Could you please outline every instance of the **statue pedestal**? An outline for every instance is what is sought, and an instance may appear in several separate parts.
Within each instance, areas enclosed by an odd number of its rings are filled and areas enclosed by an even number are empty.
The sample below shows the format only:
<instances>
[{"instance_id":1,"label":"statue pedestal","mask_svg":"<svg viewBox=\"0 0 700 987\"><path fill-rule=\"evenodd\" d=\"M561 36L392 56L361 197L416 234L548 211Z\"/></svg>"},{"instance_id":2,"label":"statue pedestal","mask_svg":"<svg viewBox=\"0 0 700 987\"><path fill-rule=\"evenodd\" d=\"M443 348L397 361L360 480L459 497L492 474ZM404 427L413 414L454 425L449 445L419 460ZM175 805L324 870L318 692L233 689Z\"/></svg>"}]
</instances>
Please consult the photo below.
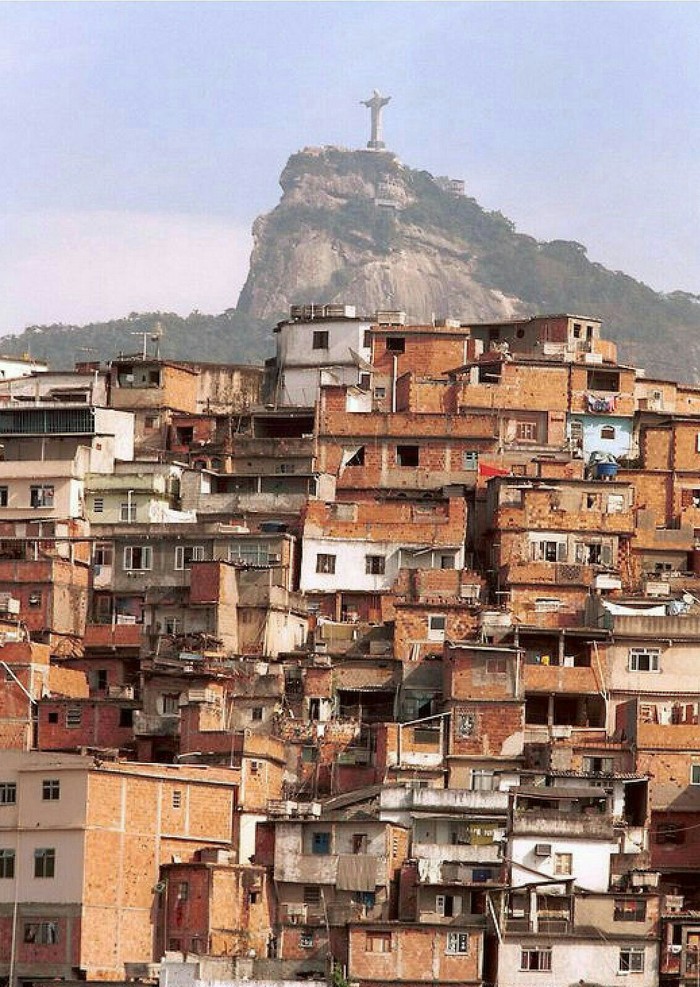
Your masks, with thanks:
<instances>
[{"instance_id":1,"label":"statue pedestal","mask_svg":"<svg viewBox=\"0 0 700 987\"><path fill-rule=\"evenodd\" d=\"M367 144L367 149L374 150L384 150L386 146L384 141L376 140L370 140Z\"/></svg>"}]
</instances>

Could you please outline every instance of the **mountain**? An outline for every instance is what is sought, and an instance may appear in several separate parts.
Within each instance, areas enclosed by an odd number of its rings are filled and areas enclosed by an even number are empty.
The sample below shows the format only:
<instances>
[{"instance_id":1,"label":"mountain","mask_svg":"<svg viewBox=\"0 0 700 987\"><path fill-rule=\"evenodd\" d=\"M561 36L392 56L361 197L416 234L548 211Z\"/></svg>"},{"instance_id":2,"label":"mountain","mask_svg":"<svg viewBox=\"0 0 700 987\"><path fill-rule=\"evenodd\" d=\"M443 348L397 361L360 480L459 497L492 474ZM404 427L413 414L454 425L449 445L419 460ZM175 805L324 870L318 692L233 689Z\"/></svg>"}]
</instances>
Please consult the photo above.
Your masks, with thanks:
<instances>
[{"instance_id":1,"label":"mountain","mask_svg":"<svg viewBox=\"0 0 700 987\"><path fill-rule=\"evenodd\" d=\"M404 309L413 321L429 321L433 315L472 321L501 320L524 314L566 312L602 317L605 334L619 344L620 359L647 368L650 374L700 381L700 298L684 293L662 294L620 272L614 272L588 259L585 246L573 241L540 242L516 231L514 225L500 213L485 211L473 198L450 191L449 182L404 166L390 152L352 151L328 147L306 149L290 157L280 179L283 194L278 206L253 224L254 244L249 274L238 303L238 314L273 320L285 315L291 303L342 302L353 304L365 315L380 309Z\"/></svg>"},{"instance_id":2,"label":"mountain","mask_svg":"<svg viewBox=\"0 0 700 987\"><path fill-rule=\"evenodd\" d=\"M2 350L9 354L28 353L63 368L77 360L104 358L140 349L138 334L151 331L158 319L165 329L160 351L167 358L256 363L273 351L273 323L288 314L289 304L341 302L355 305L362 315L381 309L402 309L416 322L446 315L466 321L500 320L526 314L564 312L602 317L606 336L617 341L621 360L646 368L650 375L700 382L700 298L684 293L662 294L620 272L614 272L588 259L585 246L573 241L542 242L519 232L500 212L489 212L445 180L402 165L392 153L311 147L291 156L281 175L282 198L276 208L253 224L254 244L248 277L236 306L217 316L194 312L185 318L171 313L133 313L123 319L86 326L34 326L19 335L2 339Z\"/></svg>"}]
</instances>

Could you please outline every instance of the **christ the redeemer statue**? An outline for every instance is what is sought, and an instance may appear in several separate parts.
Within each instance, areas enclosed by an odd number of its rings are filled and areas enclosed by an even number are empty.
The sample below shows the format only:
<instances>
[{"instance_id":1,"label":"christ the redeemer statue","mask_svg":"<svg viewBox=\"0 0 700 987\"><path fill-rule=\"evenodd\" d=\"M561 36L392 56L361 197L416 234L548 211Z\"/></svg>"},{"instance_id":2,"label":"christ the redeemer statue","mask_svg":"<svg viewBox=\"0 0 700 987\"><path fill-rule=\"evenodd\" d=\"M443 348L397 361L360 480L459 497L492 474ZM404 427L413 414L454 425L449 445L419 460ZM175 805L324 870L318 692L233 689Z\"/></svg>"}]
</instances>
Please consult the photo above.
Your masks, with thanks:
<instances>
[{"instance_id":1,"label":"christ the redeemer statue","mask_svg":"<svg viewBox=\"0 0 700 987\"><path fill-rule=\"evenodd\" d=\"M391 97L383 97L375 88L372 98L368 100L360 102L371 110L371 138L367 145L367 149L380 150L385 148L385 144L382 138L382 108L390 101Z\"/></svg>"}]
</instances>

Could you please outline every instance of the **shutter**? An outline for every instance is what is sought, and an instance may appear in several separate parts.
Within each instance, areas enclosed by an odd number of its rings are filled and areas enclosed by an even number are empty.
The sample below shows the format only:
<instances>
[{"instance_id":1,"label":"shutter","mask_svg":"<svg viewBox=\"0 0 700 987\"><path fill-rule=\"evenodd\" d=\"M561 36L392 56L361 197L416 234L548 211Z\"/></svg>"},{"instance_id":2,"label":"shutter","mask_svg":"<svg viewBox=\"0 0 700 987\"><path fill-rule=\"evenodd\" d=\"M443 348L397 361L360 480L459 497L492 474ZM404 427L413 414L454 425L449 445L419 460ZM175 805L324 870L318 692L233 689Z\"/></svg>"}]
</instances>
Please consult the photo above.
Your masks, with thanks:
<instances>
[{"instance_id":1,"label":"shutter","mask_svg":"<svg viewBox=\"0 0 700 987\"><path fill-rule=\"evenodd\" d=\"M612 565L612 547L606 543L601 546L601 564L608 566Z\"/></svg>"},{"instance_id":2,"label":"shutter","mask_svg":"<svg viewBox=\"0 0 700 987\"><path fill-rule=\"evenodd\" d=\"M566 542L560 542L557 546L557 561L561 562L565 562L567 558L567 546Z\"/></svg>"}]
</instances>

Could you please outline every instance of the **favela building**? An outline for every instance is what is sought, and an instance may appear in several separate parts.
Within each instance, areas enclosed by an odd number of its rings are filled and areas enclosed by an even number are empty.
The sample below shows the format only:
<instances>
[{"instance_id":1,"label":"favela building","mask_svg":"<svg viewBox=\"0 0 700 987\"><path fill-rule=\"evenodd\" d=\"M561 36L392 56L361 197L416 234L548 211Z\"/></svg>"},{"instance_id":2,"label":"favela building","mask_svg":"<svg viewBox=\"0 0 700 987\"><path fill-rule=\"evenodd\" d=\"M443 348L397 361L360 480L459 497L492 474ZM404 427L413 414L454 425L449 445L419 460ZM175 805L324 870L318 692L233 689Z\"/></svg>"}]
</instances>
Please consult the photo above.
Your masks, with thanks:
<instances>
[{"instance_id":1,"label":"favela building","mask_svg":"<svg viewBox=\"0 0 700 987\"><path fill-rule=\"evenodd\" d=\"M521 987L618 984L623 975L637 987L696 987L700 973L700 426L700 388L657 379L619 361L597 318L563 314L472 326L453 320L413 326L401 311L360 315L350 305L298 306L275 329L276 357L264 367L175 362L144 352L67 372L13 359L0 369L0 974L7 987L131 981L186 987L201 982L333 982L364 987L458 984Z\"/></svg>"}]
</instances>

